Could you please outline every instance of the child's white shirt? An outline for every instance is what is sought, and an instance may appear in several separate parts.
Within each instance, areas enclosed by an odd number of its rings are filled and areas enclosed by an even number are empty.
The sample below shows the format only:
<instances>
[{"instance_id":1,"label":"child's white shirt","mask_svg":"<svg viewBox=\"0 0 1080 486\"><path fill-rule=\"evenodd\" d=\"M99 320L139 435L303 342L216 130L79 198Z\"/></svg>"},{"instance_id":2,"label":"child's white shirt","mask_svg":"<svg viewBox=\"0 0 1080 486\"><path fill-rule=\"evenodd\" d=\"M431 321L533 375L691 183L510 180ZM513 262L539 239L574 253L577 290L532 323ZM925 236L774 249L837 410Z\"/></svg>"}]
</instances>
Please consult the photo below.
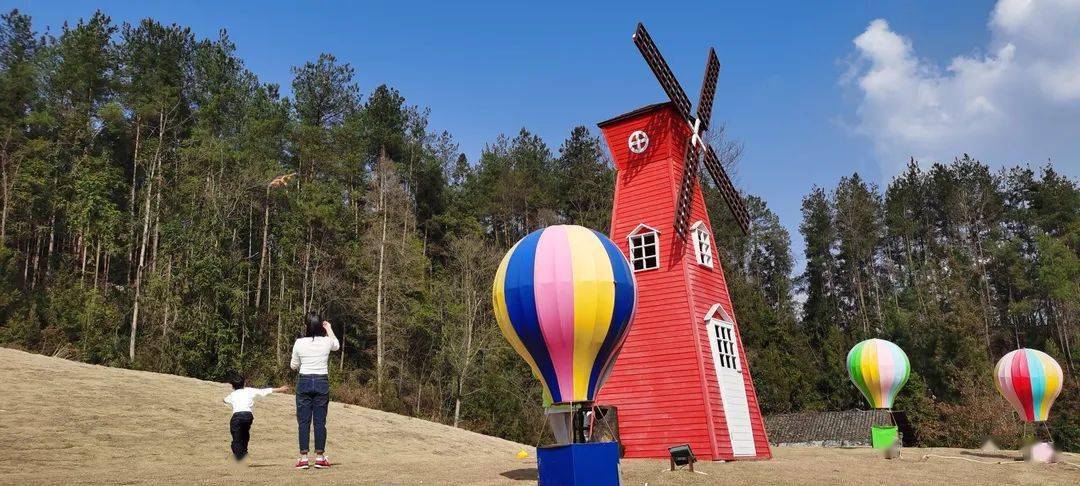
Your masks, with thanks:
<instances>
[{"instance_id":1,"label":"child's white shirt","mask_svg":"<svg viewBox=\"0 0 1080 486\"><path fill-rule=\"evenodd\" d=\"M234 391L224 398L224 402L231 405L234 413L241 412L252 412L255 397L261 397L269 395L273 392L273 388L265 388L261 389L245 387Z\"/></svg>"}]
</instances>

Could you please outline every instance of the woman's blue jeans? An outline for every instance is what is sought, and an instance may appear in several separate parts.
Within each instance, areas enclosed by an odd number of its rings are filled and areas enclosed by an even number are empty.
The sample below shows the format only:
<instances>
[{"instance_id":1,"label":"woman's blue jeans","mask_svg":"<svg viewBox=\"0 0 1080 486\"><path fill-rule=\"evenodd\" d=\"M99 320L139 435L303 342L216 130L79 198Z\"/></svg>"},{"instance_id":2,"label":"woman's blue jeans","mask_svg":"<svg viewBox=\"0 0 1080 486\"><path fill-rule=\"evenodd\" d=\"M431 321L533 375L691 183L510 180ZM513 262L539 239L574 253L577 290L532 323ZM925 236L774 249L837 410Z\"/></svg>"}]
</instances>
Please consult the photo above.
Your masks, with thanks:
<instances>
[{"instance_id":1,"label":"woman's blue jeans","mask_svg":"<svg viewBox=\"0 0 1080 486\"><path fill-rule=\"evenodd\" d=\"M296 408L299 437L299 450L303 453L309 450L310 430L314 421L315 451L324 451L326 439L326 422L329 397L329 383L326 375L300 375L296 387Z\"/></svg>"}]
</instances>

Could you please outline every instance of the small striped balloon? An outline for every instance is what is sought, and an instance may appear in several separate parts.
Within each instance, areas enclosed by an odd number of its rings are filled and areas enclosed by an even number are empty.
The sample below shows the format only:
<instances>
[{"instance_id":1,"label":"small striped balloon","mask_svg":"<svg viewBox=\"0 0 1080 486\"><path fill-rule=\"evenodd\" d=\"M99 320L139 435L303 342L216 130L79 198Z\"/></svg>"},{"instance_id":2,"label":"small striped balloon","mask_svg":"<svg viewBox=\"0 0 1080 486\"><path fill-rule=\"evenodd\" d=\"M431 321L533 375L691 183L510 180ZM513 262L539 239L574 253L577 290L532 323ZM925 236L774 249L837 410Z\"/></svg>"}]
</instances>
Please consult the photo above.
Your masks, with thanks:
<instances>
[{"instance_id":1,"label":"small striped balloon","mask_svg":"<svg viewBox=\"0 0 1080 486\"><path fill-rule=\"evenodd\" d=\"M1023 348L1008 353L999 360L995 368L995 384L1000 393L1007 399L1025 422L1041 422L1047 420L1051 406L1061 391L1063 382L1063 375L1061 367L1052 357L1038 350Z\"/></svg>"},{"instance_id":2,"label":"small striped balloon","mask_svg":"<svg viewBox=\"0 0 1080 486\"><path fill-rule=\"evenodd\" d=\"M847 365L850 379L866 398L872 408L892 408L896 395L908 379L910 371L910 363L905 353L895 343L879 339L868 339L857 344L848 352Z\"/></svg>"},{"instance_id":3,"label":"small striped balloon","mask_svg":"<svg viewBox=\"0 0 1080 486\"><path fill-rule=\"evenodd\" d=\"M534 375L544 384L544 404L592 401L609 374L631 324L636 302L636 289L634 276L626 259L614 242L598 232L579 226L557 225L538 230L521 239L504 257L497 270L492 289L494 313L503 336L532 369Z\"/></svg>"}]
</instances>

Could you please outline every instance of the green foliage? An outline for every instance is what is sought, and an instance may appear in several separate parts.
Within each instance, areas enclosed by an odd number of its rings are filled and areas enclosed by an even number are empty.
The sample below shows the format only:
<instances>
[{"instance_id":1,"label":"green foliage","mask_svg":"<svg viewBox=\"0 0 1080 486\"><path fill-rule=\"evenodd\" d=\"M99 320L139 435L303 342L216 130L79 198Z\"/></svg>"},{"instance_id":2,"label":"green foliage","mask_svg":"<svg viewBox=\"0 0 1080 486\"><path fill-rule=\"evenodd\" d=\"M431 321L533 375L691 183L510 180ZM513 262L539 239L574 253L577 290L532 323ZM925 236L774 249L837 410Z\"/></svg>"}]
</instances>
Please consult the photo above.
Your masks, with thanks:
<instances>
[{"instance_id":1,"label":"green foliage","mask_svg":"<svg viewBox=\"0 0 1080 486\"><path fill-rule=\"evenodd\" d=\"M991 370L999 357L1021 345L1053 352L1066 371L1066 383L1072 381L1076 367L1075 348L1078 256L1074 233L1080 188L1048 167L1038 174L1024 167L993 173L988 167L965 155L950 164L934 164L925 172L913 160L905 172L893 179L883 195L856 175L842 179L832 194L817 188L804 199L802 231L807 242L805 270L799 280L805 296L803 323L815 342L822 351L812 366L822 370L817 387L829 409L862 406L849 383L837 378L845 372L834 367L854 342L870 337L890 338L908 353L915 374L901 394L896 408L905 410L923 444L975 447L989 437L1011 446L1021 443L1019 422L992 385ZM1075 420L1055 406L1055 438L1075 450Z\"/></svg>"}]
</instances>

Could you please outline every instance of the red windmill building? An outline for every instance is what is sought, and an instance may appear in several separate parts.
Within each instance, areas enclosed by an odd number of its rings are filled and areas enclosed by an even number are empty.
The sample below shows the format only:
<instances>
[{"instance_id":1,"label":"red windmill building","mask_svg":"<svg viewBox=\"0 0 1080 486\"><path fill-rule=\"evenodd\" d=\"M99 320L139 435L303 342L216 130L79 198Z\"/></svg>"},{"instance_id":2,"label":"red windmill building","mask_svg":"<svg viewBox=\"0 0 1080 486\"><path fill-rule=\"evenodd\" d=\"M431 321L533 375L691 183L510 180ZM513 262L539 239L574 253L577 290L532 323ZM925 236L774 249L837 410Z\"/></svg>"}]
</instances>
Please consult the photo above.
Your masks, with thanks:
<instances>
[{"instance_id":1,"label":"red windmill building","mask_svg":"<svg viewBox=\"0 0 1080 486\"><path fill-rule=\"evenodd\" d=\"M616 163L617 175L612 218L612 240L619 244L632 263L638 287L638 303L634 322L613 370L596 401L617 406L621 441L627 457L668 457L667 447L689 443L697 456L704 459L771 458L771 454L755 391L721 265L711 238L712 230L697 177L703 162L744 233L750 224L746 209L711 147L702 137L708 129L719 64L711 48L696 114L691 114L690 102L641 23L633 39L671 101L647 106L598 124Z\"/></svg>"}]
</instances>

